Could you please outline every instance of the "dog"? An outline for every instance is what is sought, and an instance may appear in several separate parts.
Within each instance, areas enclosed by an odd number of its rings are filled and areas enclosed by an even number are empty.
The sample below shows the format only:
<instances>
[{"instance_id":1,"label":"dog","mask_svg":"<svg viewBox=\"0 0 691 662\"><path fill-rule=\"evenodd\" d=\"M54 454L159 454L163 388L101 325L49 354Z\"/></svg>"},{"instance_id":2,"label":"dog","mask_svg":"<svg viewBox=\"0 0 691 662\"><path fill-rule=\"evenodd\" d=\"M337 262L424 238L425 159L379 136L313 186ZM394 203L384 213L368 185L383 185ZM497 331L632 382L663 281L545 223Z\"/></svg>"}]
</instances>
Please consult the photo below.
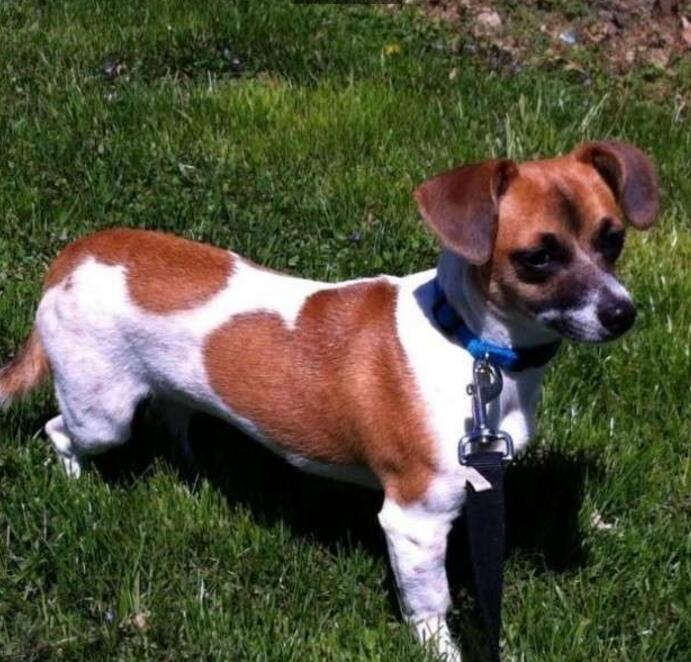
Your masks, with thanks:
<instances>
[{"instance_id":1,"label":"dog","mask_svg":"<svg viewBox=\"0 0 691 662\"><path fill-rule=\"evenodd\" d=\"M472 423L468 383L472 380L473 358L458 336L443 329L435 315L441 297L476 340L534 355L563 338L596 343L618 337L632 326L636 311L630 295L613 274L623 245L626 221L640 231L652 226L659 212L658 182L651 160L637 148L621 141L589 142L560 157L520 163L500 158L452 169L422 183L413 193L423 219L442 244L437 268L403 277L380 276L332 284L301 279L267 270L231 252L162 233L127 229L104 230L73 242L60 253L47 272L34 328L23 348L0 374L0 404L29 392L52 373L60 413L44 428L67 472L76 478L87 458L127 441L137 404L150 397L183 446L191 413L200 411L224 418L304 471L382 489L385 498L378 517L386 539L403 615L420 640L445 660L461 659L445 620L451 599L445 569L447 535L464 502L467 484L485 490L482 476L456 459L459 441ZM488 410L492 425L511 434L518 453L533 435L535 410L546 359L504 370L504 389Z\"/></svg>"}]
</instances>

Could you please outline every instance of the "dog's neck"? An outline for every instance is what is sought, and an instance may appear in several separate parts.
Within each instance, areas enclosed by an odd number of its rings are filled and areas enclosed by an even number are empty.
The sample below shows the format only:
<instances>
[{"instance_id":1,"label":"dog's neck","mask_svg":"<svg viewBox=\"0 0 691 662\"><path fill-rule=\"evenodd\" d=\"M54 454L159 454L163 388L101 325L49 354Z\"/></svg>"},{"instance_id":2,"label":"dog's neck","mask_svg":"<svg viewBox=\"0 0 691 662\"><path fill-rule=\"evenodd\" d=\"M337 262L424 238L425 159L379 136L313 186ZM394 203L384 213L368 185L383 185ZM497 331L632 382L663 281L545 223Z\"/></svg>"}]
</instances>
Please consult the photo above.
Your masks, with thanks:
<instances>
[{"instance_id":1,"label":"dog's neck","mask_svg":"<svg viewBox=\"0 0 691 662\"><path fill-rule=\"evenodd\" d=\"M489 301L473 279L470 266L466 261L450 251L444 250L440 255L437 267L437 276L441 287L449 303L463 319L472 332L483 340L499 345L512 348L526 348L559 340L558 334L535 321L515 311L505 311L499 309Z\"/></svg>"}]
</instances>

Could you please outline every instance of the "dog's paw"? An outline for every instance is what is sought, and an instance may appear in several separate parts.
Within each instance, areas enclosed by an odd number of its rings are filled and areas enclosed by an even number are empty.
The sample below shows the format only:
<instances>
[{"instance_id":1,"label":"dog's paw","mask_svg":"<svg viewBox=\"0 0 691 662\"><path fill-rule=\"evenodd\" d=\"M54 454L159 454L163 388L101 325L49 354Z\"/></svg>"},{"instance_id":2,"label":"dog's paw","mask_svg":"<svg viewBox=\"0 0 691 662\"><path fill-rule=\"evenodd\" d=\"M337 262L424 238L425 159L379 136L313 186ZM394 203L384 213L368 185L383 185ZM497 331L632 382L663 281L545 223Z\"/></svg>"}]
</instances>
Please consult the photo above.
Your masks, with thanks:
<instances>
[{"instance_id":1,"label":"dog's paw","mask_svg":"<svg viewBox=\"0 0 691 662\"><path fill-rule=\"evenodd\" d=\"M437 616L432 617L420 620L411 623L415 631L416 636L421 643L432 652L435 657L444 662L461 662L462 658L460 650L454 642L445 619L445 618Z\"/></svg>"}]
</instances>

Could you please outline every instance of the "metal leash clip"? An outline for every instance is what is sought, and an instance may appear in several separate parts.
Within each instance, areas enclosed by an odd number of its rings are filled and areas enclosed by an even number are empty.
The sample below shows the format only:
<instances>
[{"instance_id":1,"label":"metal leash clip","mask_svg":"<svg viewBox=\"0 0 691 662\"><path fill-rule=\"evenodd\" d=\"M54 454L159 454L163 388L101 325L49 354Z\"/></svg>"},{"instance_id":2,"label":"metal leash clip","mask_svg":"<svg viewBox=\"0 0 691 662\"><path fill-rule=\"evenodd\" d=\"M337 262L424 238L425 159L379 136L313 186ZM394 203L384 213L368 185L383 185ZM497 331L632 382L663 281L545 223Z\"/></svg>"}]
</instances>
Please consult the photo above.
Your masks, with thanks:
<instances>
[{"instance_id":1,"label":"metal leash clip","mask_svg":"<svg viewBox=\"0 0 691 662\"><path fill-rule=\"evenodd\" d=\"M472 410L474 422L473 429L460 439L458 454L460 464L466 464L468 458L473 452L474 446L478 446L485 451L490 450L489 446L498 442L502 442L504 449L503 461L511 461L514 456L513 440L509 434L503 431L491 429L487 421L487 405L499 396L503 387L503 382L501 371L497 368L486 357L482 359L475 359L473 366L473 382L467 386L467 392L472 398Z\"/></svg>"}]
</instances>

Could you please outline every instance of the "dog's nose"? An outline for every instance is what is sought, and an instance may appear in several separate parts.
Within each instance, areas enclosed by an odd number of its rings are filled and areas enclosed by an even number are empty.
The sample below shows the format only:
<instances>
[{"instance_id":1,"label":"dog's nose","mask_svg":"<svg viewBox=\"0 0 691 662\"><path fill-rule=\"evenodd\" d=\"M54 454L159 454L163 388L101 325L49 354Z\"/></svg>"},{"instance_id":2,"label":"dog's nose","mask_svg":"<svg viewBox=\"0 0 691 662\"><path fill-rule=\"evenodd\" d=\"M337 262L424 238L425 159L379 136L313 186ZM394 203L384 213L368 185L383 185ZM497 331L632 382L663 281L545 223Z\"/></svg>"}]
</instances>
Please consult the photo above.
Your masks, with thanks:
<instances>
[{"instance_id":1,"label":"dog's nose","mask_svg":"<svg viewBox=\"0 0 691 662\"><path fill-rule=\"evenodd\" d=\"M626 331L633 325L636 315L636 310L632 302L628 299L608 298L600 302L597 311L597 315L600 322L609 332L615 335L623 334Z\"/></svg>"}]
</instances>

